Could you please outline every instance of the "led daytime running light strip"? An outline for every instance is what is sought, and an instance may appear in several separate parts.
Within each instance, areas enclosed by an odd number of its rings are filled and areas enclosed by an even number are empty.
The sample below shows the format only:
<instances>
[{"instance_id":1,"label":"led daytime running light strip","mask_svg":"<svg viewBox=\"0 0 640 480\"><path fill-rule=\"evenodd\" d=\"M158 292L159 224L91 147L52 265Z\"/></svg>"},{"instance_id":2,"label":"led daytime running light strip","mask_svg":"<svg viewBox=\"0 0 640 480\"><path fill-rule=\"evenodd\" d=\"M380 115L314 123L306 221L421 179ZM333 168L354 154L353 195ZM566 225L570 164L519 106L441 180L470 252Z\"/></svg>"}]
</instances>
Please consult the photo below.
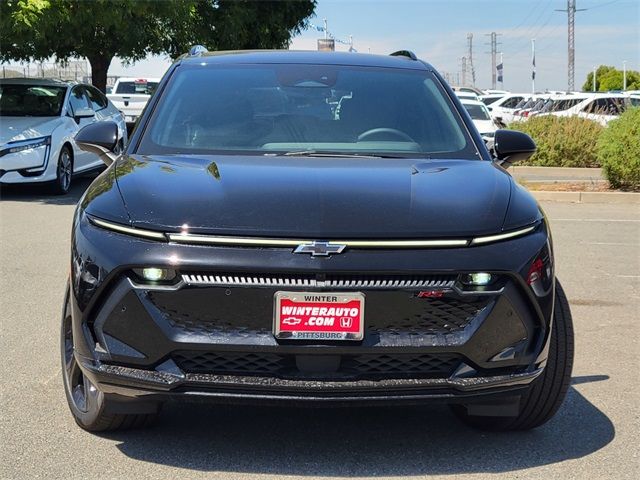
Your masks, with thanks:
<instances>
[{"instance_id":1,"label":"led daytime running light strip","mask_svg":"<svg viewBox=\"0 0 640 480\"><path fill-rule=\"evenodd\" d=\"M166 241L188 244L243 246L284 247L296 247L302 244L314 242L313 240L305 239L289 239L221 236L202 235L182 233L164 233L125 226L95 218L89 217L91 222L100 227L117 232L145 238ZM382 240L378 241L372 240L331 240L330 243L342 245L353 248L417 248L440 247L463 247L471 245L480 245L499 241L524 235L533 231L537 225L533 225L525 228L500 234L473 238L471 241L458 239L428 240Z\"/></svg>"},{"instance_id":2,"label":"led daytime running light strip","mask_svg":"<svg viewBox=\"0 0 640 480\"><path fill-rule=\"evenodd\" d=\"M519 236L524 235L534 230L536 227L535 225L522 229L501 234L499 234L488 236L472 238L471 245L475 245L488 243L507 239Z\"/></svg>"},{"instance_id":3,"label":"led daytime running light strip","mask_svg":"<svg viewBox=\"0 0 640 480\"><path fill-rule=\"evenodd\" d=\"M109 222L98 219L97 218L89 217L91 222L100 227L117 232L141 237L166 241L166 237L164 233L129 227L122 225Z\"/></svg>"},{"instance_id":4,"label":"led daytime running light strip","mask_svg":"<svg viewBox=\"0 0 640 480\"><path fill-rule=\"evenodd\" d=\"M309 239L280 239L258 238L248 238L184 234L168 234L169 240L180 243L193 243L248 246L287 246L296 247L302 244L314 242ZM354 248L388 248L392 247L407 248L414 248L444 246L467 246L468 240L409 240L371 241L349 240L332 240L328 243L343 245Z\"/></svg>"}]
</instances>

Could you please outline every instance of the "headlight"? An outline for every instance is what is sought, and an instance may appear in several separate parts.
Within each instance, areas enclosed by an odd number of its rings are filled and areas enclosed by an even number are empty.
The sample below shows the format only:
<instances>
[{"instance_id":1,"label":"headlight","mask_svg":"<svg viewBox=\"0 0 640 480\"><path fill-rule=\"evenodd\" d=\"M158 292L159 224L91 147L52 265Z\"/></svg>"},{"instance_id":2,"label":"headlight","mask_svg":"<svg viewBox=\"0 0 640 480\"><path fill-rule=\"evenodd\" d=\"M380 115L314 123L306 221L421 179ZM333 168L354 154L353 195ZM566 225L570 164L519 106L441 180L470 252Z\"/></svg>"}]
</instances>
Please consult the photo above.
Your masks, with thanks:
<instances>
[{"instance_id":1,"label":"headlight","mask_svg":"<svg viewBox=\"0 0 640 480\"><path fill-rule=\"evenodd\" d=\"M6 144L4 148L0 152L0 156L2 156L27 150L34 149L39 147L51 145L51 136L49 136L36 138L16 141Z\"/></svg>"}]
</instances>

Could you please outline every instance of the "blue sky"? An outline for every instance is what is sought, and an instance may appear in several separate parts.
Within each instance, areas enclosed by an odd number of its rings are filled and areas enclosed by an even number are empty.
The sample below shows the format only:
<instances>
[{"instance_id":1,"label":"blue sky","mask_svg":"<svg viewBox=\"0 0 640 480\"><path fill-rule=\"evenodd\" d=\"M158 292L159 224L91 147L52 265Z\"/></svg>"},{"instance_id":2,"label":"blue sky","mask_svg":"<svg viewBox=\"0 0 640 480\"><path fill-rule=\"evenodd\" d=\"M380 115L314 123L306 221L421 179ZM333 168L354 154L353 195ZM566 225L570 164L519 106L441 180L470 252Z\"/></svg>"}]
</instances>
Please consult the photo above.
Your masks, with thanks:
<instances>
[{"instance_id":1,"label":"blue sky","mask_svg":"<svg viewBox=\"0 0 640 480\"><path fill-rule=\"evenodd\" d=\"M322 25L322 18L327 18L329 30L339 39L347 40L352 34L357 51L386 54L401 49L410 49L441 71L453 74L460 71L461 57L466 55L466 33L474 34L474 62L476 73L476 85L490 88L491 68L487 33L494 31L500 33L498 50L504 54L504 88L514 91L531 91L531 39L536 38L536 89L567 89L567 14L553 10L566 8L567 0L319 0L312 23ZM640 70L640 2L636 0L577 0L577 7L588 10L576 13L576 88L580 87L593 67L601 64L614 65L622 69L622 62L626 60L628 69ZM111 74L151 75L161 74L168 64L164 58L153 58L125 69L116 60L112 65ZM316 49L316 39L323 35L314 30L308 30L293 39L291 49ZM337 49L348 49L343 45L337 44Z\"/></svg>"}]
</instances>

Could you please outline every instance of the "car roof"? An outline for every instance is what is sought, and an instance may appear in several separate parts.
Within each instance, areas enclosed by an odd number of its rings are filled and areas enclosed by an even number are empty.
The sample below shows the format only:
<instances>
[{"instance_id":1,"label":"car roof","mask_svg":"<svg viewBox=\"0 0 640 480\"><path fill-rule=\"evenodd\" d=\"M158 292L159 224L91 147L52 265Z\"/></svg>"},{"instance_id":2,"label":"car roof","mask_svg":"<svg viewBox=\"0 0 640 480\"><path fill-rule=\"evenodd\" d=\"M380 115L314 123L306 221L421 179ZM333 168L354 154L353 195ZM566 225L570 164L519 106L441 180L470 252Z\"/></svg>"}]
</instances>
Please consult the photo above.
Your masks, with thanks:
<instances>
[{"instance_id":1,"label":"car roof","mask_svg":"<svg viewBox=\"0 0 640 480\"><path fill-rule=\"evenodd\" d=\"M469 98L459 98L460 102L463 104L476 105L486 107L486 106L482 101L476 100Z\"/></svg>"},{"instance_id":2,"label":"car roof","mask_svg":"<svg viewBox=\"0 0 640 480\"><path fill-rule=\"evenodd\" d=\"M587 99L593 98L595 96L592 94L582 94L578 93L576 94L569 94L557 95L552 98L555 100L567 100L576 99L581 101Z\"/></svg>"},{"instance_id":3,"label":"car roof","mask_svg":"<svg viewBox=\"0 0 640 480\"><path fill-rule=\"evenodd\" d=\"M157 77L146 77L140 76L138 77L120 77L116 80L121 82L125 81L126 82L135 82L140 80L156 82L159 82L161 79Z\"/></svg>"},{"instance_id":4,"label":"car roof","mask_svg":"<svg viewBox=\"0 0 640 480\"><path fill-rule=\"evenodd\" d=\"M208 52L193 56L185 55L179 58L178 62L188 64L309 64L332 65L361 66L425 70L434 69L423 61L417 61L402 55L380 55L346 52L297 51L287 50L247 50L245 51L226 51Z\"/></svg>"},{"instance_id":5,"label":"car roof","mask_svg":"<svg viewBox=\"0 0 640 480\"><path fill-rule=\"evenodd\" d=\"M77 84L74 82L69 82L53 78L36 78L18 77L12 78L0 79L0 84L12 84L23 85L46 86L71 86Z\"/></svg>"}]
</instances>

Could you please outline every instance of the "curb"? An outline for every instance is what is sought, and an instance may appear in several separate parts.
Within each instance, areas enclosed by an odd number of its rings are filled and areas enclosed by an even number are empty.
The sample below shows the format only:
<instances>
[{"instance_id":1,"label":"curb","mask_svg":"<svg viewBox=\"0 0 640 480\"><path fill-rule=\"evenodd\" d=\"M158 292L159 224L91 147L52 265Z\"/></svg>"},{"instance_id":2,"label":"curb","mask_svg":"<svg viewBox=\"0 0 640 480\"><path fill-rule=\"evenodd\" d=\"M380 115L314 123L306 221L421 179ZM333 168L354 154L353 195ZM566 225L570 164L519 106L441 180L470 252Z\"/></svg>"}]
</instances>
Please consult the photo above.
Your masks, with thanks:
<instances>
[{"instance_id":1,"label":"curb","mask_svg":"<svg viewBox=\"0 0 640 480\"><path fill-rule=\"evenodd\" d=\"M529 166L521 166L513 165L510 170L515 174L526 175L536 175L543 174L552 178L555 176L573 176L577 178L604 178L602 168L570 167L551 167Z\"/></svg>"},{"instance_id":2,"label":"curb","mask_svg":"<svg viewBox=\"0 0 640 480\"><path fill-rule=\"evenodd\" d=\"M579 203L596 203L619 204L627 204L640 205L640 193L628 192L579 192L557 191L529 191L538 201L553 201Z\"/></svg>"}]
</instances>

